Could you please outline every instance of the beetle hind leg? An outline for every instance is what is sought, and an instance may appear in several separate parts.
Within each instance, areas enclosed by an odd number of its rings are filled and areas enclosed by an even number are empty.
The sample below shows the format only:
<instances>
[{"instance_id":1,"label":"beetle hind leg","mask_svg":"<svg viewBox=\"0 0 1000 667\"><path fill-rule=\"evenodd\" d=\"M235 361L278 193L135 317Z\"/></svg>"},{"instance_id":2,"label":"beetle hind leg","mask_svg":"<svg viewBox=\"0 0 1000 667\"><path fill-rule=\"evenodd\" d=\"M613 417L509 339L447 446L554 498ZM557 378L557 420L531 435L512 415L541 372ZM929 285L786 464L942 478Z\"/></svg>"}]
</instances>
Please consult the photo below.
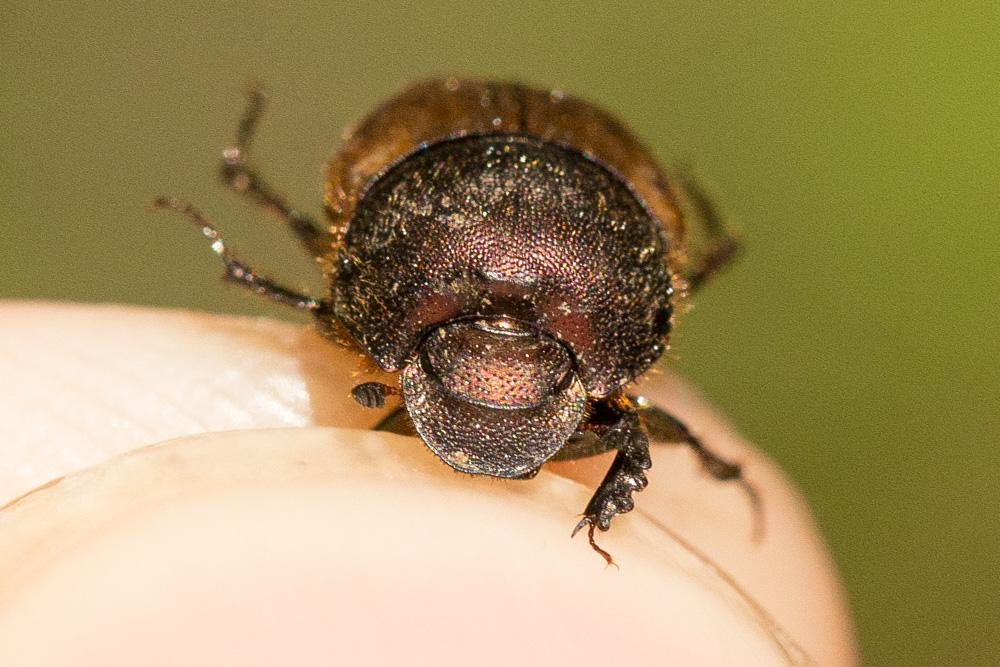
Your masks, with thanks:
<instances>
[{"instance_id":1,"label":"beetle hind leg","mask_svg":"<svg viewBox=\"0 0 1000 667\"><path fill-rule=\"evenodd\" d=\"M220 167L220 177L226 186L242 194L258 205L276 214L291 230L309 254L315 258L321 257L329 250L332 240L331 235L320 227L312 218L289 205L286 200L267 184L247 161L251 142L266 101L265 93L258 84L249 89L247 106L237 130L234 144L225 149Z\"/></svg>"}]
</instances>

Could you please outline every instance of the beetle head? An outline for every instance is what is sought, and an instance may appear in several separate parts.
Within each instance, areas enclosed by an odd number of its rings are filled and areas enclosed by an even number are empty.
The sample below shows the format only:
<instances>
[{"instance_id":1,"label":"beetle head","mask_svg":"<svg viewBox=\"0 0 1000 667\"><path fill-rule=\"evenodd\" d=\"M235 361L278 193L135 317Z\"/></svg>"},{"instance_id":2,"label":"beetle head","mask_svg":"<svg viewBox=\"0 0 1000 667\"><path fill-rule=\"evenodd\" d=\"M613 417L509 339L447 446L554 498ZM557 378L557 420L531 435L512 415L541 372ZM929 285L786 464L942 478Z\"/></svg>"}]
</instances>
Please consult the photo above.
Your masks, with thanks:
<instances>
[{"instance_id":1,"label":"beetle head","mask_svg":"<svg viewBox=\"0 0 1000 667\"><path fill-rule=\"evenodd\" d=\"M566 346L531 326L505 318L451 321L432 330L421 343L414 359L402 370L402 388L407 410L423 441L443 460L460 471L503 477L518 477L534 471L561 448L583 419L587 395L575 371L575 361Z\"/></svg>"}]
</instances>

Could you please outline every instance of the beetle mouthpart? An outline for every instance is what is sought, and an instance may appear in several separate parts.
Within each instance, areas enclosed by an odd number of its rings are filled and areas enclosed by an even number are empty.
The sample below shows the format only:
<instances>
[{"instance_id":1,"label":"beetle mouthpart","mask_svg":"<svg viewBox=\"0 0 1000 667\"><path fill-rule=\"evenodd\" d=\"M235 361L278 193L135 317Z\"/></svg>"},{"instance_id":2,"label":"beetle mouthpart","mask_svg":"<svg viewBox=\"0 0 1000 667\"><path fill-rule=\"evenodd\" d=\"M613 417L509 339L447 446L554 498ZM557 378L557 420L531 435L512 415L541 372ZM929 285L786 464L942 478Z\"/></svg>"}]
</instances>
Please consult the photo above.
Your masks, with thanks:
<instances>
[{"instance_id":1,"label":"beetle mouthpart","mask_svg":"<svg viewBox=\"0 0 1000 667\"><path fill-rule=\"evenodd\" d=\"M558 342L530 328L518 326L497 326L497 322L463 322L450 324L433 332L422 346L420 357L406 366L402 374L403 396L410 416L423 442L451 467L464 472L510 478L531 473L553 456L573 433L584 416L587 393L573 369L569 352Z\"/></svg>"}]
</instances>

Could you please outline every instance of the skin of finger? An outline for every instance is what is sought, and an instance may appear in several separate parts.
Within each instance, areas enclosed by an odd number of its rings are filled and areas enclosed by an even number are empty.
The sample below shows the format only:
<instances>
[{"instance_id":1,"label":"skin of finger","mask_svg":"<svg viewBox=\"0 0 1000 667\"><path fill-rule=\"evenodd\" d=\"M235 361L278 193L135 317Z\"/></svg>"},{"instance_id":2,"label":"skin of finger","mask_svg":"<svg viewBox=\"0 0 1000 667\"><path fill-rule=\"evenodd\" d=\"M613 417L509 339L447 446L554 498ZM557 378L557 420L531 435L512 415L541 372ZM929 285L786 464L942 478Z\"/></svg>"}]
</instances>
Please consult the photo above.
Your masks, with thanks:
<instances>
[{"instance_id":1,"label":"skin of finger","mask_svg":"<svg viewBox=\"0 0 1000 667\"><path fill-rule=\"evenodd\" d=\"M359 356L330 345L306 328L266 321L127 308L36 304L3 305L5 326L0 339L0 364L20 389L0 414L1 434L10 445L0 452L0 470L19 471L0 481L0 492L10 497L39 482L145 444L187 434L244 428L319 425L369 427L385 412L361 410L348 396L353 383L380 378L359 373ZM722 566L823 664L853 664L855 659L849 618L834 568L799 495L766 460L747 446L691 392L670 376L658 376L643 386L643 392L687 421L718 451L742 462L765 500L768 533L761 545L750 542L748 508L738 492L701 476L689 454L678 448L656 448L650 486L638 500L642 513L675 529ZM603 474L607 460L590 460L550 466L558 473L594 486ZM622 531L611 530L604 544L613 550Z\"/></svg>"},{"instance_id":2,"label":"skin of finger","mask_svg":"<svg viewBox=\"0 0 1000 667\"><path fill-rule=\"evenodd\" d=\"M318 425L369 428L388 410L362 410L350 397L350 388L359 381L382 379L393 383L394 377L363 372L359 355L323 341L311 328L260 318L245 318L109 305L8 302L0 305L0 377L5 378L4 400L0 404L0 499L9 499L51 479L134 448L187 435L230 430Z\"/></svg>"},{"instance_id":3,"label":"skin of finger","mask_svg":"<svg viewBox=\"0 0 1000 667\"><path fill-rule=\"evenodd\" d=\"M792 665L762 619L711 570L643 517L629 517L627 534L618 541L622 569L605 569L589 550L569 541L560 529L563 517L587 498L585 488L545 471L530 484L445 474L406 437L360 430L300 429L205 434L131 452L30 495L0 513L0 529L8 545L0 561L0 664L79 664L74 656L87 656L88 664L469 664L508 664L514 656L526 664L605 664Z\"/></svg>"}]
</instances>

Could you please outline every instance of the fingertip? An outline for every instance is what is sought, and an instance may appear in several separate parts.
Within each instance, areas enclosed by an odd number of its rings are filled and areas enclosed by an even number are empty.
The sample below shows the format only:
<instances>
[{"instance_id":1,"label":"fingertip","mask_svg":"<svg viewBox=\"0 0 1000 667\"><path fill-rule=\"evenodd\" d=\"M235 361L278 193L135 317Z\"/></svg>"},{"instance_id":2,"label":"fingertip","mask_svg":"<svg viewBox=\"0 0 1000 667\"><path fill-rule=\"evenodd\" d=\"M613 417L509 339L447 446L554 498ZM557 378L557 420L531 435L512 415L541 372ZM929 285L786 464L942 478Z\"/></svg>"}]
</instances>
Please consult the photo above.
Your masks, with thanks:
<instances>
[{"instance_id":1,"label":"fingertip","mask_svg":"<svg viewBox=\"0 0 1000 667\"><path fill-rule=\"evenodd\" d=\"M96 664L232 664L263 657L266 664L352 662L399 664L420 660L463 665L470 654L483 654L482 664L507 664L508 651L482 652L484 646L527 650L540 662L612 662L770 665L791 664L792 651L767 618L724 579L652 524L635 515L616 536L615 553L623 567L604 571L589 546L566 539L559 527L587 497L586 489L544 471L531 484L461 476L431 460L408 438L381 433L335 429L293 429L203 435L134 451L26 497L0 514L9 548L0 553L0 664L62 664L84 654ZM580 644L580 633L594 633L593 641Z\"/></svg>"},{"instance_id":2,"label":"fingertip","mask_svg":"<svg viewBox=\"0 0 1000 667\"><path fill-rule=\"evenodd\" d=\"M9 383L20 391L0 406L0 498L10 498L38 484L127 451L170 438L214 431L319 425L368 429L391 409L391 403L380 410L363 410L349 395L357 381L376 377L358 374L358 354L330 344L310 329L269 320L111 306L11 303L2 305L5 326L0 332L0 364ZM850 665L857 661L849 615L837 572L801 494L766 457L746 443L709 405L673 376L661 375L644 386L644 392L687 422L721 454L740 462L766 504L764 540L753 542L754 518L736 487L712 481L700 471L694 458L680 448L655 445L649 486L636 497L637 511L619 518L600 543L623 563L624 577L640 562L674 552L660 544L670 530L704 554L708 561L726 572L823 664ZM580 581L587 587L600 560L587 545L565 539L564 526L583 506L610 463L608 456L577 462L546 465L546 469L582 483L574 502L558 506L559 518L532 532L523 529L535 511L548 516L540 504L515 522L502 522L514 561L532 553L530 576L538 576L579 557L587 561ZM412 440L420 459L446 475L479 496L483 489L504 488L513 494L496 507L509 507L512 498L551 491L550 474L528 483L506 483L455 475ZM462 536L502 513L481 508L458 523L439 524L441 534ZM633 554L623 547L642 536L646 518L656 525L655 535ZM454 554L482 563L486 553L457 545ZM401 505L374 516L412 516L412 508ZM440 506L440 514L457 518L456 507ZM642 576L662 576L652 564ZM462 500L464 508L478 508L472 500ZM493 554L508 553L502 545ZM662 594L677 595L673 587Z\"/></svg>"}]
</instances>

